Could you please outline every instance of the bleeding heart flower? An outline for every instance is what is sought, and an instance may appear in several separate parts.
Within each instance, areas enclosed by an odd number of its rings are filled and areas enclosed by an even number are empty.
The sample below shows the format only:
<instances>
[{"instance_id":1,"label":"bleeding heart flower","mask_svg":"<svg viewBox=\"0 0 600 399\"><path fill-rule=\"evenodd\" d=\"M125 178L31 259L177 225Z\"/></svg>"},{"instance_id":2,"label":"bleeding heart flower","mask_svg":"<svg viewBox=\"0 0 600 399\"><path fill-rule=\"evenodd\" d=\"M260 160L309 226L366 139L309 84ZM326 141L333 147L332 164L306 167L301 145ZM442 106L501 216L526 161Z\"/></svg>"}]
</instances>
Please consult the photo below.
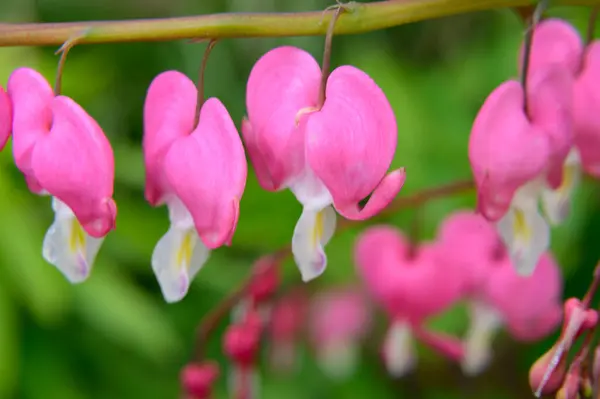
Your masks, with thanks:
<instances>
[{"instance_id":1,"label":"bleeding heart flower","mask_svg":"<svg viewBox=\"0 0 600 399\"><path fill-rule=\"evenodd\" d=\"M383 353L389 372L395 376L402 376L414 366L416 357L412 336L415 330L421 330L421 325L426 319L447 309L463 295L465 286L463 274L446 267L443 263L436 243L429 243L419 246L413 253L408 242L398 230L391 227L379 226L367 229L359 237L355 245L355 260L358 270L371 296L385 308L393 321L384 344ZM447 356L454 357L455 350ZM442 348L444 344L435 347Z\"/></svg>"},{"instance_id":2,"label":"bleeding heart flower","mask_svg":"<svg viewBox=\"0 0 600 399\"><path fill-rule=\"evenodd\" d=\"M350 377L355 370L359 360L360 350L360 343L369 331L371 319L369 313L370 309L363 294L354 287L343 287L329 290L313 298L309 324L309 332L314 345L320 366L330 377L341 380Z\"/></svg>"},{"instance_id":3,"label":"bleeding heart flower","mask_svg":"<svg viewBox=\"0 0 600 399\"><path fill-rule=\"evenodd\" d=\"M152 206L166 204L169 209L170 228L157 244L152 255L152 266L166 301L171 302L179 301L186 295L191 281L209 257L211 249L230 244L238 221L240 201L245 187L247 168L243 146L234 124L226 109L218 99L210 98L204 102L200 112L198 124L194 125L197 100L197 90L194 83L186 76L176 71L168 71L159 75L153 80L146 97L144 112L144 138L143 142L146 173L146 198Z\"/></svg>"},{"instance_id":4,"label":"bleeding heart flower","mask_svg":"<svg viewBox=\"0 0 600 399\"><path fill-rule=\"evenodd\" d=\"M562 312L560 300L562 287L562 280L559 268L548 253L542 255L532 275L528 277L521 276L516 272L494 227L480 215L466 211L459 211L448 216L438 229L439 257L444 260L445 267L464 275L466 280L471 324L465 338L465 352L461 363L464 372L470 375L481 373L489 363L492 357L491 347L494 336L501 327L505 326L514 338L523 341L537 340L549 334L560 322Z\"/></svg>"},{"instance_id":5,"label":"bleeding heart flower","mask_svg":"<svg viewBox=\"0 0 600 399\"><path fill-rule=\"evenodd\" d=\"M13 151L16 165L25 176L30 188L34 193L51 195L55 219L44 239L43 256L50 263L54 265L73 283L80 282L88 277L94 260L106 234L115 227L117 207L113 199L114 161L110 144L100 127L81 107L68 97L54 95L47 81L37 72L28 68L21 68L14 71L9 78L8 89L13 105Z\"/></svg>"},{"instance_id":6,"label":"bleeding heart flower","mask_svg":"<svg viewBox=\"0 0 600 399\"><path fill-rule=\"evenodd\" d=\"M478 190L478 208L486 219L495 222L517 269L523 275L531 274L541 254L548 248L550 240L549 226L539 212L538 201L545 182L546 172L559 166L561 172L564 160L557 161L558 148L555 144L561 140L551 138L566 137L571 134L571 107L570 103L571 81L565 68L550 67L531 74L528 82L527 99L518 81L508 81L499 86L486 100L475 120L471 133L469 147L469 157ZM526 100L528 113L524 113Z\"/></svg>"},{"instance_id":7,"label":"bleeding heart flower","mask_svg":"<svg viewBox=\"0 0 600 399\"><path fill-rule=\"evenodd\" d=\"M0 85L0 151L3 149L10 136L12 129L12 104L9 95L5 92L3 87Z\"/></svg>"},{"instance_id":8,"label":"bleeding heart flower","mask_svg":"<svg viewBox=\"0 0 600 399\"><path fill-rule=\"evenodd\" d=\"M402 187L406 176L403 169L396 170L385 176L395 153L397 138L397 128L394 113L383 92L369 76L353 66L341 66L330 74L327 82L325 103L320 108L318 102L321 71L313 56L302 50L292 47L279 47L264 54L253 67L248 81L246 98L248 119L243 121L242 132L260 184L265 190L274 191L289 188L303 206L303 211L294 231L291 250L305 282L323 274L327 260L323 248L332 237L335 227L335 214L330 204L344 217L354 220L363 220L375 215L388 205ZM371 198L363 209L358 203L370 194Z\"/></svg>"}]
</instances>

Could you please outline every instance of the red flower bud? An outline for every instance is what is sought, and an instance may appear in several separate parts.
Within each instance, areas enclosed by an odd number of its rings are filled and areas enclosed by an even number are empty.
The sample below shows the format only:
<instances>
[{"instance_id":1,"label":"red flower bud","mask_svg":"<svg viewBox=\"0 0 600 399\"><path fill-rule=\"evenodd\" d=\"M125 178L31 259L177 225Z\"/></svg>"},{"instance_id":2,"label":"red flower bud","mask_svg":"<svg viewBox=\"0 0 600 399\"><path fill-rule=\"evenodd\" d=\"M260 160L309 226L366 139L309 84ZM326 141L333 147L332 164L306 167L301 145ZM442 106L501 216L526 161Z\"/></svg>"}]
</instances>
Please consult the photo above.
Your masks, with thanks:
<instances>
[{"instance_id":1,"label":"red flower bud","mask_svg":"<svg viewBox=\"0 0 600 399\"><path fill-rule=\"evenodd\" d=\"M217 379L219 375L219 367L217 363L213 362L206 362L202 363L193 363L185 366L181 373L180 378L182 386L187 395L192 399L207 399L211 396L213 384Z\"/></svg>"}]
</instances>

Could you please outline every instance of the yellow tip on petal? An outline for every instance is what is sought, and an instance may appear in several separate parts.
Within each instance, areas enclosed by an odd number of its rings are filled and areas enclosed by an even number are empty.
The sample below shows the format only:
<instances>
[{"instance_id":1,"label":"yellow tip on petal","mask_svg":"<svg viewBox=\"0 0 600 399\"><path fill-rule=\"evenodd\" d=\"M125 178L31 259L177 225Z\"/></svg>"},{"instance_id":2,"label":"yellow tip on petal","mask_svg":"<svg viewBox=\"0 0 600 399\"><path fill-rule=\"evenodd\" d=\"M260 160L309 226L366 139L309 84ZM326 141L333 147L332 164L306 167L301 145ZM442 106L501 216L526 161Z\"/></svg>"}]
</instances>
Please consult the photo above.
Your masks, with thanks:
<instances>
[{"instance_id":1,"label":"yellow tip on petal","mask_svg":"<svg viewBox=\"0 0 600 399\"><path fill-rule=\"evenodd\" d=\"M316 214L314 228L312 232L311 241L313 247L316 247L320 242L321 238L323 234L324 222L323 211L321 211Z\"/></svg>"},{"instance_id":2,"label":"yellow tip on petal","mask_svg":"<svg viewBox=\"0 0 600 399\"><path fill-rule=\"evenodd\" d=\"M196 243L195 238L194 230L191 229L186 232L184 236L177 254L176 260L176 264L187 269L189 269L194 248Z\"/></svg>"},{"instance_id":3,"label":"yellow tip on petal","mask_svg":"<svg viewBox=\"0 0 600 399\"><path fill-rule=\"evenodd\" d=\"M69 240L69 248L73 253L78 252L82 254L80 255L85 255L86 241L86 235L82 227L76 218L72 218L71 225L71 230Z\"/></svg>"},{"instance_id":4,"label":"yellow tip on petal","mask_svg":"<svg viewBox=\"0 0 600 399\"><path fill-rule=\"evenodd\" d=\"M529 243L532 237L532 233L531 228L528 224L523 211L518 208L514 210L514 219L513 226L515 237L518 237L518 240L522 242Z\"/></svg>"}]
</instances>

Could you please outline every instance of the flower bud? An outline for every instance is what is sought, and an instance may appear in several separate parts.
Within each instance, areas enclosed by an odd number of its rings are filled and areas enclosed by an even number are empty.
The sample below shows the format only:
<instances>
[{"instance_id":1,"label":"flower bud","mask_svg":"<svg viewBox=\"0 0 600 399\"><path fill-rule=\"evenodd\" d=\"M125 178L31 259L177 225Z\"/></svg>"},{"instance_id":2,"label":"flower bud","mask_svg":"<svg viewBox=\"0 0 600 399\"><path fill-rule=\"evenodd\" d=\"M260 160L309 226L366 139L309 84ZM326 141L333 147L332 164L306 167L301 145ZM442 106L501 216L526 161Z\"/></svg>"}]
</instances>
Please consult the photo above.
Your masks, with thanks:
<instances>
[{"instance_id":1,"label":"flower bud","mask_svg":"<svg viewBox=\"0 0 600 399\"><path fill-rule=\"evenodd\" d=\"M181 384L185 392L189 397L191 399L208 399L212 392L212 388L219 375L219 365L215 362L205 362L203 363L192 363L185 366L181 373L180 378Z\"/></svg>"},{"instance_id":2,"label":"flower bud","mask_svg":"<svg viewBox=\"0 0 600 399\"><path fill-rule=\"evenodd\" d=\"M223 343L225 354L233 361L243 366L249 366L253 364L259 348L262 325L257 315L253 313L249 313L243 322L231 325L225 333Z\"/></svg>"},{"instance_id":3,"label":"flower bud","mask_svg":"<svg viewBox=\"0 0 600 399\"><path fill-rule=\"evenodd\" d=\"M280 282L278 266L279 261L273 256L263 256L255 264L253 272L253 276L248 290L248 294L254 303L259 303L264 302L274 295Z\"/></svg>"}]
</instances>

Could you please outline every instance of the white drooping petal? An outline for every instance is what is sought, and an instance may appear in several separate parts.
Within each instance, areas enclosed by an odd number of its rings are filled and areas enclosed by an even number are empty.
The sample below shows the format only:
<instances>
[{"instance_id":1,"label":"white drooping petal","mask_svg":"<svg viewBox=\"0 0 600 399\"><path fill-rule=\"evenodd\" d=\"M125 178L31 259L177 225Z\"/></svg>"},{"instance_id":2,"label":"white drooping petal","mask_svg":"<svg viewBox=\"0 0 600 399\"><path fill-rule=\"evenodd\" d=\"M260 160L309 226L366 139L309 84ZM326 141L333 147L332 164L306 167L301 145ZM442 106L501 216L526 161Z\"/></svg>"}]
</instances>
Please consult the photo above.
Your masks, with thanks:
<instances>
[{"instance_id":1,"label":"white drooping petal","mask_svg":"<svg viewBox=\"0 0 600 399\"><path fill-rule=\"evenodd\" d=\"M417 361L417 357L410 325L404 322L396 321L390 327L383 342L383 356L385 365L388 372L392 377L399 378L409 373L415 368Z\"/></svg>"},{"instance_id":2,"label":"white drooping petal","mask_svg":"<svg viewBox=\"0 0 600 399\"><path fill-rule=\"evenodd\" d=\"M580 157L578 151L574 147L569 154L563 167L563 180L561 185L556 191L549 188L545 188L542 193L542 203L545 215L549 222L554 225L558 225L565 220L569 213L571 205L571 199L573 194L580 182L582 174Z\"/></svg>"},{"instance_id":3,"label":"white drooping petal","mask_svg":"<svg viewBox=\"0 0 600 399\"><path fill-rule=\"evenodd\" d=\"M476 375L482 372L489 364L493 356L492 345L493 338L503 323L501 316L496 310L485 304L480 302L472 302L469 307L470 324L464 340L464 357L460 363L464 374L471 376Z\"/></svg>"},{"instance_id":4,"label":"white drooping petal","mask_svg":"<svg viewBox=\"0 0 600 399\"><path fill-rule=\"evenodd\" d=\"M307 282L319 276L324 272L327 262L327 258L324 251L324 247L332 237L335 230L336 220L336 214L333 208L330 206L320 210L314 210L305 206L299 219L295 227L292 242L292 251L296 263L300 271L303 281Z\"/></svg>"},{"instance_id":5,"label":"white drooping petal","mask_svg":"<svg viewBox=\"0 0 600 399\"><path fill-rule=\"evenodd\" d=\"M538 199L537 195L524 195L522 192L515 195L510 208L503 218L498 221L496 227L501 237L505 244L517 273L523 276L528 276L533 273L541 255L548 249L550 242L550 228L547 222L540 214L538 207Z\"/></svg>"},{"instance_id":6,"label":"white drooping petal","mask_svg":"<svg viewBox=\"0 0 600 399\"><path fill-rule=\"evenodd\" d=\"M323 345L317 355L319 365L325 374L334 380L341 381L345 380L352 376L358 364L360 348L357 342L350 342L341 340L337 340Z\"/></svg>"},{"instance_id":7,"label":"white drooping petal","mask_svg":"<svg viewBox=\"0 0 600 399\"><path fill-rule=\"evenodd\" d=\"M195 276L208 259L211 251L201 241L195 229L191 216L179 201L171 199L168 203L171 224L167 232L158 242L154 249L152 256L152 268L161 288L165 300L170 303L180 301L187 293L191 282Z\"/></svg>"},{"instance_id":8,"label":"white drooping petal","mask_svg":"<svg viewBox=\"0 0 600 399\"><path fill-rule=\"evenodd\" d=\"M69 207L53 196L52 201L52 207L55 213L54 221L48 230L43 241L42 255L45 260L56 267L71 283L79 283L85 281L89 276L96 256L105 238L96 238L87 234Z\"/></svg>"}]
</instances>

